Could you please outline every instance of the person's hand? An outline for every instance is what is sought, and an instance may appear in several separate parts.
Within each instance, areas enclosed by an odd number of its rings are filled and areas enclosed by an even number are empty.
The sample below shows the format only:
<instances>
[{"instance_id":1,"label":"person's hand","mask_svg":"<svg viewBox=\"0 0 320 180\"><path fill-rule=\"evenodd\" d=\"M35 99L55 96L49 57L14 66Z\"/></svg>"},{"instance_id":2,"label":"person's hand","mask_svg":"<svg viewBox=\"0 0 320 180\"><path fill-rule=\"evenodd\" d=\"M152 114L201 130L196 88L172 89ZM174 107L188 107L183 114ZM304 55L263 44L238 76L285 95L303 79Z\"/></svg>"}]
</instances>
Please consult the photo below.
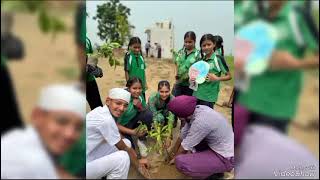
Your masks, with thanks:
<instances>
[{"instance_id":1,"label":"person's hand","mask_svg":"<svg viewBox=\"0 0 320 180\"><path fill-rule=\"evenodd\" d=\"M58 176L62 179L76 179L78 178L72 175L63 168L62 166L58 165L57 170Z\"/></svg>"},{"instance_id":2,"label":"person's hand","mask_svg":"<svg viewBox=\"0 0 320 180\"><path fill-rule=\"evenodd\" d=\"M134 135L138 137L142 137L148 132L145 130L138 130L137 128L133 131L135 131L135 134Z\"/></svg>"},{"instance_id":3,"label":"person's hand","mask_svg":"<svg viewBox=\"0 0 320 180\"><path fill-rule=\"evenodd\" d=\"M238 57L235 57L234 65L235 69L236 70L241 72L242 71L243 71L246 64L246 61Z\"/></svg>"},{"instance_id":4,"label":"person's hand","mask_svg":"<svg viewBox=\"0 0 320 180\"><path fill-rule=\"evenodd\" d=\"M170 160L169 165L174 165L175 163L175 157L174 157Z\"/></svg>"},{"instance_id":5,"label":"person's hand","mask_svg":"<svg viewBox=\"0 0 320 180\"><path fill-rule=\"evenodd\" d=\"M139 159L138 162L138 170L141 175L147 179L150 179L151 177L151 176L148 169L150 168L150 165L147 159L143 158L141 159Z\"/></svg>"},{"instance_id":6,"label":"person's hand","mask_svg":"<svg viewBox=\"0 0 320 180\"><path fill-rule=\"evenodd\" d=\"M146 158L142 158L138 160L139 163L139 167L140 165L143 166L148 169L150 168L150 164L148 160Z\"/></svg>"},{"instance_id":7,"label":"person's hand","mask_svg":"<svg viewBox=\"0 0 320 180\"><path fill-rule=\"evenodd\" d=\"M133 98L133 103L136 108L139 110L137 111L142 111L143 110L143 106L142 103L139 98L135 98L134 100Z\"/></svg>"},{"instance_id":8,"label":"person's hand","mask_svg":"<svg viewBox=\"0 0 320 180\"><path fill-rule=\"evenodd\" d=\"M140 99L138 98L133 98L133 105L135 105L135 106L140 103L141 103Z\"/></svg>"},{"instance_id":9,"label":"person's hand","mask_svg":"<svg viewBox=\"0 0 320 180\"><path fill-rule=\"evenodd\" d=\"M169 150L168 151L168 155L170 156L170 160L174 157L175 153L174 154L174 149L173 148L175 147L173 147Z\"/></svg>"},{"instance_id":10,"label":"person's hand","mask_svg":"<svg viewBox=\"0 0 320 180\"><path fill-rule=\"evenodd\" d=\"M300 61L297 60L292 54L287 51L282 51L278 50L278 51L273 52L270 63L270 69L273 70L282 69L284 67L298 67L300 65Z\"/></svg>"},{"instance_id":11,"label":"person's hand","mask_svg":"<svg viewBox=\"0 0 320 180\"><path fill-rule=\"evenodd\" d=\"M208 73L206 77L206 81L218 81L219 79L219 77L212 73Z\"/></svg>"},{"instance_id":12,"label":"person's hand","mask_svg":"<svg viewBox=\"0 0 320 180\"><path fill-rule=\"evenodd\" d=\"M190 78L192 77L189 78L191 82L195 82L196 78L194 77Z\"/></svg>"}]
</instances>

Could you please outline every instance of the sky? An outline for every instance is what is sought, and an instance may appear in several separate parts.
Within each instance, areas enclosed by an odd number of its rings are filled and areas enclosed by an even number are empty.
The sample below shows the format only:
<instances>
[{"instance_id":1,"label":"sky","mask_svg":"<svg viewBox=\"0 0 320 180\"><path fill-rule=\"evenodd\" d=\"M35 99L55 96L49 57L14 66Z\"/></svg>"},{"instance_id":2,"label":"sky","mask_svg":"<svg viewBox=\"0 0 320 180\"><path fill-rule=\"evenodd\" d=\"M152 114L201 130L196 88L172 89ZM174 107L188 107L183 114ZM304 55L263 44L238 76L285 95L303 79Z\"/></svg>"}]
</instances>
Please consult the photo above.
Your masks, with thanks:
<instances>
[{"instance_id":1,"label":"sky","mask_svg":"<svg viewBox=\"0 0 320 180\"><path fill-rule=\"evenodd\" d=\"M133 36L139 36L144 46L147 39L147 34L145 34L145 29L151 26L158 21L171 20L174 26L175 44L175 49L180 49L183 45L183 37L186 31L194 31L197 37L196 46L199 49L199 41L202 35L208 33L215 35L221 35L224 40L224 50L226 55L227 55L233 52L234 25L234 18L233 1L121 1L119 2L131 9L131 14L129 17L129 22L136 27L133 31ZM102 42L97 34L98 30L97 26L98 22L92 19L96 13L97 5L104 3L108 1L87 1L87 13L89 14L89 18L87 18L87 35L93 44L97 43L101 44Z\"/></svg>"}]
</instances>

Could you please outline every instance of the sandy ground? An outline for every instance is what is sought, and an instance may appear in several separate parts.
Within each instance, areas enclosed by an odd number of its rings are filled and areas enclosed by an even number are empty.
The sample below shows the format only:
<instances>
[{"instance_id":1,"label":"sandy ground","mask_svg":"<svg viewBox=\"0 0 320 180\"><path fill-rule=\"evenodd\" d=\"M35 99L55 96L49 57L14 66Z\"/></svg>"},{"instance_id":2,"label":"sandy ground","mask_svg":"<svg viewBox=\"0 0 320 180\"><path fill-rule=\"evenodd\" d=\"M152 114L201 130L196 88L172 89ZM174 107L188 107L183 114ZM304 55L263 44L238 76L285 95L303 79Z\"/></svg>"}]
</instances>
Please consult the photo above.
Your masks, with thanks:
<instances>
[{"instance_id":1,"label":"sandy ground","mask_svg":"<svg viewBox=\"0 0 320 180\"><path fill-rule=\"evenodd\" d=\"M39 94L39 88L51 83L58 82L69 82L76 78L79 72L75 52L74 35L71 33L73 16L69 15L64 17L65 21L67 22L69 31L63 34L58 35L54 42L51 37L40 32L37 23L37 19L31 15L20 14L16 16L15 21L14 32L24 41L26 50L26 56L22 61L12 62L8 63L20 108L22 115L26 122L29 121L31 111L35 104ZM292 125L289 135L306 146L315 156L319 158L319 128L302 129L299 125L307 125L313 120L319 124L319 80L318 75L307 74L305 83L305 87L302 95L298 114L295 121L298 125ZM168 79L172 84L174 81L174 65L166 61L160 61L151 59L147 61L147 78L149 89L146 93L147 98L151 93L156 91L158 81L162 79ZM124 87L125 85L123 66L116 67L116 70L109 66L106 60L102 59L98 63L105 75L97 80L101 97L103 103L109 89L115 87ZM160 162L153 170L152 174L154 178L178 178L182 179L187 178L175 170L175 166L167 166ZM218 103L221 105L223 101L228 101L231 91L231 87L226 86L222 86L219 97ZM231 109L223 107L215 106L216 110L224 114L231 121ZM132 167L128 178L142 178ZM226 178L233 178L232 173L226 175Z\"/></svg>"},{"instance_id":2,"label":"sandy ground","mask_svg":"<svg viewBox=\"0 0 320 180\"><path fill-rule=\"evenodd\" d=\"M300 101L299 105L298 112L289 130L289 136L295 139L300 143L304 145L319 159L319 73L311 73L309 72L304 74L304 87L302 93L300 97Z\"/></svg>"}]
</instances>

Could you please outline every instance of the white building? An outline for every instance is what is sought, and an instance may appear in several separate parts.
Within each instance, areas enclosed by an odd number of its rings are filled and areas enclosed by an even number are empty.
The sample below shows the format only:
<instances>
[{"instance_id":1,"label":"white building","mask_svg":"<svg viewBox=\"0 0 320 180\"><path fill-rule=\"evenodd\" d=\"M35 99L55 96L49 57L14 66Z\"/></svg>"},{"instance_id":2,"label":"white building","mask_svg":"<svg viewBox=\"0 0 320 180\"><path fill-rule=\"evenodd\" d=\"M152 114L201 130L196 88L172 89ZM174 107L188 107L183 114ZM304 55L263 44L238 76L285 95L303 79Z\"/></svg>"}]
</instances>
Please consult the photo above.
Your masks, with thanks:
<instances>
[{"instance_id":1,"label":"white building","mask_svg":"<svg viewBox=\"0 0 320 180\"><path fill-rule=\"evenodd\" d=\"M158 22L157 22L150 27L146 28L145 32L147 35L147 40L150 40L150 43L153 48L151 50L150 54L153 54L154 57L157 57L157 53L155 49L155 43L160 43L162 49L161 56L163 58L172 58L172 53L170 52L174 47L174 27L171 21L169 20L164 20L166 21Z\"/></svg>"}]
</instances>

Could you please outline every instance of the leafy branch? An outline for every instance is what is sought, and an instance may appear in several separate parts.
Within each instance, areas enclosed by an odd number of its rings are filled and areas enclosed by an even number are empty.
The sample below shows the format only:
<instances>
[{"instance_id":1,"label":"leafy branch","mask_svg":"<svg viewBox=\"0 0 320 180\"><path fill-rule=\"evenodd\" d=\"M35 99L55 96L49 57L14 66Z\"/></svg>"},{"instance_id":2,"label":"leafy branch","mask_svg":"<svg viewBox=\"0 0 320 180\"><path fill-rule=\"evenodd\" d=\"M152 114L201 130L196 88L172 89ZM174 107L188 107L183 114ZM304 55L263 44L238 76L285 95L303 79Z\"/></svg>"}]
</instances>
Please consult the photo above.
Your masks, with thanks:
<instances>
[{"instance_id":1,"label":"leafy branch","mask_svg":"<svg viewBox=\"0 0 320 180\"><path fill-rule=\"evenodd\" d=\"M92 56L96 58L104 58L108 59L109 63L110 66L114 66L114 69L116 69L116 66L121 64L120 63L116 58L115 58L113 50L122 46L120 44L115 42L110 42L112 43L107 42L99 47L93 54L88 54L91 56Z\"/></svg>"},{"instance_id":2,"label":"leafy branch","mask_svg":"<svg viewBox=\"0 0 320 180\"><path fill-rule=\"evenodd\" d=\"M37 14L38 18L38 24L41 31L45 33L52 33L52 39L55 39L57 33L66 31L66 26L64 22L59 18L56 16L52 15L48 13L49 7L48 9L47 1L43 0L44 1L7 1L1 2L1 11L7 12L9 13L24 12L32 14Z\"/></svg>"},{"instance_id":3,"label":"leafy branch","mask_svg":"<svg viewBox=\"0 0 320 180\"><path fill-rule=\"evenodd\" d=\"M164 145L167 138L171 138L172 136L172 130L173 126L174 116L172 113L169 113L168 117L167 115L168 123L166 126L162 121L162 123L156 120L153 121L153 123L152 127L150 131L148 131L148 136L156 140L156 143L148 149L149 152L153 151L158 152L162 156L164 151L168 157L169 154L167 150Z\"/></svg>"}]
</instances>

